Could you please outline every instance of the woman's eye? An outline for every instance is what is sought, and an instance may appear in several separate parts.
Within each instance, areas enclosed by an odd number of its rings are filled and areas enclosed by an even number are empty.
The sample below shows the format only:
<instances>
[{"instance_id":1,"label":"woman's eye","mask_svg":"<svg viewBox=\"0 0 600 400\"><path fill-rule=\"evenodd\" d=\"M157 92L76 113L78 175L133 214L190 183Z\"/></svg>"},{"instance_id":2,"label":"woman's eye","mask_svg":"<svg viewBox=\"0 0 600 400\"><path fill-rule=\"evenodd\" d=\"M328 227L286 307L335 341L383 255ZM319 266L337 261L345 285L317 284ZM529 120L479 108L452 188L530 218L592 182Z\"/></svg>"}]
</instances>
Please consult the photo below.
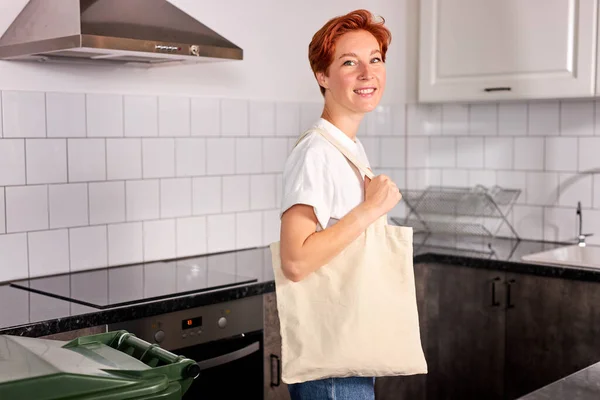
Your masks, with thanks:
<instances>
[{"instance_id":1,"label":"woman's eye","mask_svg":"<svg viewBox=\"0 0 600 400\"><path fill-rule=\"evenodd\" d=\"M354 61L352 60L348 60L344 62L343 65L348 66L352 66L354 65Z\"/></svg>"},{"instance_id":2,"label":"woman's eye","mask_svg":"<svg viewBox=\"0 0 600 400\"><path fill-rule=\"evenodd\" d=\"M373 58L372 61L374 63L378 63L383 61L381 59L376 57L377 58Z\"/></svg>"}]
</instances>

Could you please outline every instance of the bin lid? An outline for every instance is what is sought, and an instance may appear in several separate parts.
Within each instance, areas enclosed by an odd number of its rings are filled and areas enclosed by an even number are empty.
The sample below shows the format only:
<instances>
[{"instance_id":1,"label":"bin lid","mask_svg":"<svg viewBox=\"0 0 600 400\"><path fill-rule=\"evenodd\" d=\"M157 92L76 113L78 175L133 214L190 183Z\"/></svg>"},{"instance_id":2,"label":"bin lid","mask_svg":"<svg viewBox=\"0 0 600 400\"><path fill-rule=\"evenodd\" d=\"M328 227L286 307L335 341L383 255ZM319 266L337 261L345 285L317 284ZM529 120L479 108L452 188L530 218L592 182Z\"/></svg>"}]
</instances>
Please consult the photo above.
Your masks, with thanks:
<instances>
[{"instance_id":1,"label":"bin lid","mask_svg":"<svg viewBox=\"0 0 600 400\"><path fill-rule=\"evenodd\" d=\"M100 395L105 400L139 398L148 394L155 394L168 389L171 382L166 374L154 373L157 369L150 366L121 350L100 341L67 342L34 338L0 335L0 398L11 398L18 399L33 398L41 400L64 399L93 399Z\"/></svg>"}]
</instances>

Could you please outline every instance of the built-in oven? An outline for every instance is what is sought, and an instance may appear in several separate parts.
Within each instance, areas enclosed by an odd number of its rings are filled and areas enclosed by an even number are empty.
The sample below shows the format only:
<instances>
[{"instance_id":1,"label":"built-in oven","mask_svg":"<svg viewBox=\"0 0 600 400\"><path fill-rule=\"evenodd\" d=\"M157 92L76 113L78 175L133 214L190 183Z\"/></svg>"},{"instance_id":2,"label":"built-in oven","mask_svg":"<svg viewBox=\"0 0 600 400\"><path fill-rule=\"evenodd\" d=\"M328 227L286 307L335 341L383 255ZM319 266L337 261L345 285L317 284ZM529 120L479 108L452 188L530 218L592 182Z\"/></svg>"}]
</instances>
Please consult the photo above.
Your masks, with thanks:
<instances>
[{"instance_id":1,"label":"built-in oven","mask_svg":"<svg viewBox=\"0 0 600 400\"><path fill-rule=\"evenodd\" d=\"M262 400L264 395L263 388L263 304L262 296L253 296L238 300L169 313L142 319L109 325L109 331L124 329L142 339L152 343L157 343L161 347L174 353L195 360L200 368L200 374L194 381L183 398L199 400L210 399L239 399Z\"/></svg>"}]
</instances>

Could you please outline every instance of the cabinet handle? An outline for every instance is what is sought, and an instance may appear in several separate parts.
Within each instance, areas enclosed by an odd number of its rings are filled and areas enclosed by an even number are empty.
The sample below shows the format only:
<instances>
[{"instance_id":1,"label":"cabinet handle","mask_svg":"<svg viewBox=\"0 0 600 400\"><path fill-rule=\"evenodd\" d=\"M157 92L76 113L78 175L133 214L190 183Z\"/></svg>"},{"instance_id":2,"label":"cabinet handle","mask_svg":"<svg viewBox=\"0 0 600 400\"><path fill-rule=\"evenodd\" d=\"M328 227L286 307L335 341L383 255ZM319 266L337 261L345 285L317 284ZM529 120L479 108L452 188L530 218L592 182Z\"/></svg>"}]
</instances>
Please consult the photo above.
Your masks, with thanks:
<instances>
[{"instance_id":1,"label":"cabinet handle","mask_svg":"<svg viewBox=\"0 0 600 400\"><path fill-rule=\"evenodd\" d=\"M515 307L514 304L511 303L511 291L512 283L513 285L516 281L514 279L510 279L506 284L507 285L506 298L506 309L511 309Z\"/></svg>"},{"instance_id":2,"label":"cabinet handle","mask_svg":"<svg viewBox=\"0 0 600 400\"><path fill-rule=\"evenodd\" d=\"M500 306L500 302L496 300L496 282L499 281L500 281L500 277L497 277L493 279L492 284L492 305L493 307L497 307Z\"/></svg>"},{"instance_id":3,"label":"cabinet handle","mask_svg":"<svg viewBox=\"0 0 600 400\"><path fill-rule=\"evenodd\" d=\"M270 355L271 365L271 381L270 386L272 387L276 387L280 386L281 382L281 364L280 359L277 355L273 354ZM277 381L273 382L273 361L277 362L276 363L276 380Z\"/></svg>"},{"instance_id":4,"label":"cabinet handle","mask_svg":"<svg viewBox=\"0 0 600 400\"><path fill-rule=\"evenodd\" d=\"M493 87L489 88L484 88L484 91L487 92L505 91L510 91L512 90L511 87Z\"/></svg>"}]
</instances>

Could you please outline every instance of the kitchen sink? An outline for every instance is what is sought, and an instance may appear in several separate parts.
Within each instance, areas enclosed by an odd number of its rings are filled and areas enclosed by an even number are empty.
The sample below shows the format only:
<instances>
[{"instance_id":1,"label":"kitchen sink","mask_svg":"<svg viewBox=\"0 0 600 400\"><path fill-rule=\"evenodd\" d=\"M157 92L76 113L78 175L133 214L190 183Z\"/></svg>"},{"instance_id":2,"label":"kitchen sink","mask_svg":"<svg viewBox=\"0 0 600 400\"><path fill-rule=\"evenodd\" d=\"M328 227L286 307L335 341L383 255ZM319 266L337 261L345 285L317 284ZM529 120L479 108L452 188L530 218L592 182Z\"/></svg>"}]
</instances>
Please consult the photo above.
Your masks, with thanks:
<instances>
[{"instance_id":1,"label":"kitchen sink","mask_svg":"<svg viewBox=\"0 0 600 400\"><path fill-rule=\"evenodd\" d=\"M560 247L552 250L542 252L523 256L522 260L536 263L588 268L600 269L600 246L589 246L581 247L577 245L571 245L569 246Z\"/></svg>"}]
</instances>

